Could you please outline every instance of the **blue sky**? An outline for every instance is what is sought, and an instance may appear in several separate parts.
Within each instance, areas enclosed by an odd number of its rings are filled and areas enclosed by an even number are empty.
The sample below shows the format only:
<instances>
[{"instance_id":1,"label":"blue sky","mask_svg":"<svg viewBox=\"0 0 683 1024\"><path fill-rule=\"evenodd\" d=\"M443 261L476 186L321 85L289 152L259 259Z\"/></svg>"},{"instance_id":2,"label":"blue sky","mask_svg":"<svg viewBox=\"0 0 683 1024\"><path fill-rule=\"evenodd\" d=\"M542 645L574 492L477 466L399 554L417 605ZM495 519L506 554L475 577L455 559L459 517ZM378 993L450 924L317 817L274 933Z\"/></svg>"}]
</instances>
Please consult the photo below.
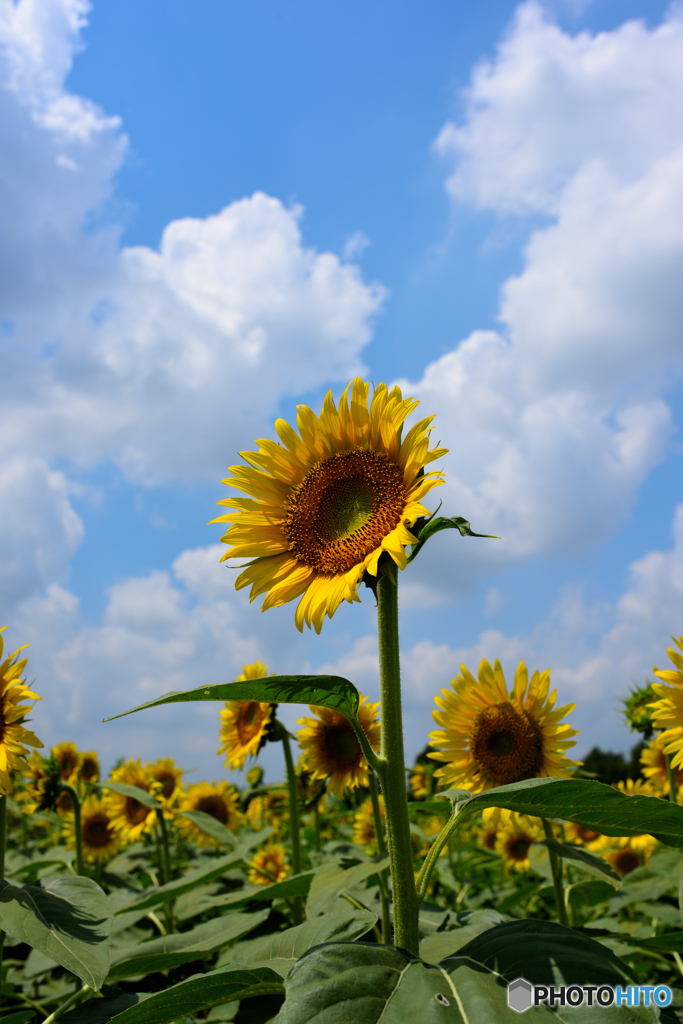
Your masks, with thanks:
<instances>
[{"instance_id":1,"label":"blue sky","mask_svg":"<svg viewBox=\"0 0 683 1024\"><path fill-rule=\"evenodd\" d=\"M233 678L243 662L261 658L280 671L337 671L376 694L373 601L341 609L318 637L296 633L292 605L263 615L232 589L230 570L218 566L218 528L206 526L234 456L302 401L315 405L357 373L400 384L438 416L437 434L448 447L444 512L463 515L501 542L437 537L401 582L408 750L412 756L426 741L434 695L466 663L499 657L510 677L520 657L532 668L552 667L561 702L577 701L578 753L595 743L624 750L634 741L618 720L618 696L665 659L668 635L683 630L683 498L680 433L683 307L679 284L683 252L683 16L660 2L359 4L184 2L5 0L0 4L1 156L6 199L0 214L0 343L6 372L0 431L0 560L0 613L10 646L31 642L31 669L44 700L34 719L48 744L67 738L102 751L104 758L173 755L212 778L220 774L214 708L164 709L103 726L100 718L166 691Z\"/></svg>"}]
</instances>

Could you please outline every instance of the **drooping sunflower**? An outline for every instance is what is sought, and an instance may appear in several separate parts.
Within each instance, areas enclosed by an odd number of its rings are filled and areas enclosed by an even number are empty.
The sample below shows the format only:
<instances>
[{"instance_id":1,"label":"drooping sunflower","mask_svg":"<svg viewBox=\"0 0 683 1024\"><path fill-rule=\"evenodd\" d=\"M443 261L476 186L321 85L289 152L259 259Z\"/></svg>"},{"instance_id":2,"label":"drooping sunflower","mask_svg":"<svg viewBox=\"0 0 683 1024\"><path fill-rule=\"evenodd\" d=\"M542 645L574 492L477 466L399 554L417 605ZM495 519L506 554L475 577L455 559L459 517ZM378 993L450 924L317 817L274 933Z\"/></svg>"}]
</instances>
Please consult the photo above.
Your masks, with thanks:
<instances>
[{"instance_id":1,"label":"drooping sunflower","mask_svg":"<svg viewBox=\"0 0 683 1024\"><path fill-rule=\"evenodd\" d=\"M87 784L94 783L99 780L100 772L100 767L98 755L94 750L89 752L81 752L78 756L78 776L81 781Z\"/></svg>"},{"instance_id":2,"label":"drooping sunflower","mask_svg":"<svg viewBox=\"0 0 683 1024\"><path fill-rule=\"evenodd\" d=\"M71 742L65 741L52 748L51 753L59 765L61 779L65 782L69 782L74 775L78 767L79 756L77 748L75 744Z\"/></svg>"},{"instance_id":3,"label":"drooping sunflower","mask_svg":"<svg viewBox=\"0 0 683 1024\"><path fill-rule=\"evenodd\" d=\"M28 747L42 748L43 744L32 732L24 728L23 724L32 707L22 702L29 700L41 700L40 696L31 691L25 684L21 677L27 663L27 657L19 660L18 656L25 646L20 648L3 660L3 639L0 634L0 795L11 795L13 791L12 781L9 774L10 770L24 771L29 751ZM0 633L7 627L2 627Z\"/></svg>"},{"instance_id":4,"label":"drooping sunflower","mask_svg":"<svg viewBox=\"0 0 683 1024\"><path fill-rule=\"evenodd\" d=\"M227 754L224 767L231 770L242 769L248 756L256 757L264 742L273 716L273 704L247 701L225 701L225 708L219 714L221 744L216 754ZM242 666L244 671L236 678L236 682L265 678L268 669L261 661Z\"/></svg>"},{"instance_id":5,"label":"drooping sunflower","mask_svg":"<svg viewBox=\"0 0 683 1024\"><path fill-rule=\"evenodd\" d=\"M163 806L166 817L172 817L183 795L182 776L182 769L174 762L173 758L162 758L153 763L147 763L144 767L151 783L151 791Z\"/></svg>"},{"instance_id":6,"label":"drooping sunflower","mask_svg":"<svg viewBox=\"0 0 683 1024\"><path fill-rule=\"evenodd\" d=\"M358 846L364 847L369 853L377 853L377 842L371 797L363 801L355 812L353 824L353 843ZM383 796L379 795L380 816L382 821L386 820Z\"/></svg>"},{"instance_id":7,"label":"drooping sunflower","mask_svg":"<svg viewBox=\"0 0 683 1024\"><path fill-rule=\"evenodd\" d=\"M232 832L236 831L244 821L239 809L239 794L235 787L223 780L217 783L202 782L190 785L179 809L181 811L200 811L210 815ZM218 843L188 818L183 818L182 813L178 819L178 828L185 837L203 848L216 847Z\"/></svg>"},{"instance_id":8,"label":"drooping sunflower","mask_svg":"<svg viewBox=\"0 0 683 1024\"><path fill-rule=\"evenodd\" d=\"M342 799L345 790L368 786L368 766L352 727L342 715L333 709L309 705L309 709L316 717L299 719L297 724L305 726L296 735L302 749L301 764L315 778L328 779L327 791ZM379 703L369 704L367 698L360 694L358 718L372 748L378 751L380 743L380 724L377 718Z\"/></svg>"},{"instance_id":9,"label":"drooping sunflower","mask_svg":"<svg viewBox=\"0 0 683 1024\"><path fill-rule=\"evenodd\" d=\"M250 863L248 878L253 884L270 884L281 881L289 874L290 870L289 866L286 862L286 853L284 845L274 844L265 847L257 852Z\"/></svg>"},{"instance_id":10,"label":"drooping sunflower","mask_svg":"<svg viewBox=\"0 0 683 1024\"><path fill-rule=\"evenodd\" d=\"M653 738L648 745L641 753L640 759L642 773L653 786L658 795L660 794L668 796L670 790L665 751L665 742L660 735ZM683 769L679 768L674 771L678 789L683 788Z\"/></svg>"},{"instance_id":11,"label":"drooping sunflower","mask_svg":"<svg viewBox=\"0 0 683 1024\"><path fill-rule=\"evenodd\" d=\"M120 838L113 826L107 803L101 798L91 795L84 800L81 809L81 837L83 856L90 863L104 862L112 858L119 850L121 845ZM64 825L63 833L67 848L74 849L76 844L75 819L71 814Z\"/></svg>"},{"instance_id":12,"label":"drooping sunflower","mask_svg":"<svg viewBox=\"0 0 683 1024\"><path fill-rule=\"evenodd\" d=\"M508 693L500 663L496 659L493 669L485 659L481 661L476 680L465 666L461 664L461 673L452 684L453 690L444 690L435 699L438 709L433 712L433 719L443 728L430 734L431 744L437 749L428 756L446 763L435 772L446 788L466 788L473 793L535 777L567 777L578 764L565 756L564 751L576 745L573 737L579 732L560 720L574 709L574 704L555 709L556 690L549 694L550 670L534 673L530 680L523 660L517 668L512 693Z\"/></svg>"},{"instance_id":13,"label":"drooping sunflower","mask_svg":"<svg viewBox=\"0 0 683 1024\"><path fill-rule=\"evenodd\" d=\"M146 806L134 797L120 794L108 789L106 799L107 810L111 817L111 824L124 845L135 843L142 835L151 832L157 819L155 809ZM134 786L149 793L152 785L139 759L135 761L129 760L111 772L111 781Z\"/></svg>"},{"instance_id":14,"label":"drooping sunflower","mask_svg":"<svg viewBox=\"0 0 683 1024\"><path fill-rule=\"evenodd\" d=\"M300 631L305 623L319 632L326 613L330 619L342 601L358 601L357 589L365 573L377 577L379 558L385 552L401 570L407 565L406 546L417 542L408 528L429 511L421 504L427 493L443 481L441 472L424 472L424 467L446 453L447 449L428 447L433 416L420 420L401 438L402 425L420 402L403 398L399 388L378 384L368 407L370 385L358 377L344 390L337 408L329 391L319 417L306 405L298 406L297 432L281 418L274 425L282 444L261 438L258 451L240 453L248 465L231 467L232 476L223 481L249 497L231 497L218 502L233 510L213 521L231 524L221 541L231 546L221 559L252 559L236 581L237 590L251 586L250 600L265 592L263 611L301 597L294 618Z\"/></svg>"},{"instance_id":15,"label":"drooping sunflower","mask_svg":"<svg viewBox=\"0 0 683 1024\"><path fill-rule=\"evenodd\" d=\"M495 849L503 858L506 869L522 872L530 868L529 851L532 845L542 838L542 830L538 826L531 825L529 817L517 815L513 811L507 823L498 833L496 839Z\"/></svg>"},{"instance_id":16,"label":"drooping sunflower","mask_svg":"<svg viewBox=\"0 0 683 1024\"><path fill-rule=\"evenodd\" d=\"M653 683L652 688L660 699L650 705L652 709L652 721L655 728L664 730L659 738L663 742L665 755L673 755L671 763L673 769L683 764L683 635L678 638L671 637L679 651L667 647L667 653L676 670L661 670L653 667L655 674L664 683Z\"/></svg>"}]
</instances>

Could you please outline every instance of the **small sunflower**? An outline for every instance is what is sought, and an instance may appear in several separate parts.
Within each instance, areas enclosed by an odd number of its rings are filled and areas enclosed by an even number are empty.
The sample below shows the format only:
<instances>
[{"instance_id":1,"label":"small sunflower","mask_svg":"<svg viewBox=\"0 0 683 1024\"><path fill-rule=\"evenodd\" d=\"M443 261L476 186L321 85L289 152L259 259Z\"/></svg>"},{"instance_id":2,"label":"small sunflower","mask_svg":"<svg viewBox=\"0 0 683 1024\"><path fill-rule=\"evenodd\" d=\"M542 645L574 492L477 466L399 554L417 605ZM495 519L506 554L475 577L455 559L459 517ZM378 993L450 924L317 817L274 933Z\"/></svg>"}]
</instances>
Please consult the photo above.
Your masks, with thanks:
<instances>
[{"instance_id":1,"label":"small sunflower","mask_svg":"<svg viewBox=\"0 0 683 1024\"><path fill-rule=\"evenodd\" d=\"M277 834L281 833L289 820L288 807L288 797L284 789L271 789L267 793L256 796L251 799L247 807L246 814L250 827L255 831L260 831L264 826L272 827Z\"/></svg>"},{"instance_id":2,"label":"small sunflower","mask_svg":"<svg viewBox=\"0 0 683 1024\"><path fill-rule=\"evenodd\" d=\"M274 844L265 847L257 852L250 863L248 878L253 884L270 884L281 881L289 874L290 869L286 861L286 853L284 845Z\"/></svg>"},{"instance_id":3,"label":"small sunflower","mask_svg":"<svg viewBox=\"0 0 683 1024\"><path fill-rule=\"evenodd\" d=\"M51 751L51 756L55 758L59 766L61 779L65 782L69 782L77 771L79 758L78 750L75 744L67 741L54 746Z\"/></svg>"},{"instance_id":4,"label":"small sunflower","mask_svg":"<svg viewBox=\"0 0 683 1024\"><path fill-rule=\"evenodd\" d=\"M530 867L529 852L532 845L542 837L540 828L529 824L529 819L513 812L507 824L498 832L495 847L498 853L502 856L506 868L519 872L527 871Z\"/></svg>"},{"instance_id":5,"label":"small sunflower","mask_svg":"<svg viewBox=\"0 0 683 1024\"><path fill-rule=\"evenodd\" d=\"M79 779L86 784L91 784L99 781L100 771L99 759L96 751L78 753L78 766L77 770Z\"/></svg>"},{"instance_id":6,"label":"small sunflower","mask_svg":"<svg viewBox=\"0 0 683 1024\"><path fill-rule=\"evenodd\" d=\"M172 816L183 795L182 778L182 769L174 762L173 758L158 759L155 763L147 763L144 767L151 783L151 791L164 808L166 817Z\"/></svg>"},{"instance_id":7,"label":"small sunflower","mask_svg":"<svg viewBox=\"0 0 683 1024\"><path fill-rule=\"evenodd\" d=\"M622 848L607 850L603 855L620 877L624 876L640 866L645 862L641 854L630 845L624 845Z\"/></svg>"},{"instance_id":8,"label":"small sunflower","mask_svg":"<svg viewBox=\"0 0 683 1024\"><path fill-rule=\"evenodd\" d=\"M377 852L377 842L372 804L372 800L368 797L358 808L354 816L353 827L353 843L358 846L364 847L367 851L373 854ZM383 796L379 795L380 814L382 821L386 820Z\"/></svg>"},{"instance_id":9,"label":"small sunflower","mask_svg":"<svg viewBox=\"0 0 683 1024\"><path fill-rule=\"evenodd\" d=\"M655 674L664 683L653 683L651 687L660 699L650 705L652 709L652 721L655 728L664 730L659 738L663 742L665 754L673 755L671 763L673 768L683 765L683 635L678 638L671 637L679 651L667 647L667 653L676 670L661 670L653 667Z\"/></svg>"},{"instance_id":10,"label":"small sunflower","mask_svg":"<svg viewBox=\"0 0 683 1024\"><path fill-rule=\"evenodd\" d=\"M327 790L341 800L345 790L368 786L368 767L353 729L343 715L332 709L309 705L310 711L317 717L298 719L298 724L306 726L296 734L302 750L301 765L312 774L313 778L328 779ZM378 751L380 743L380 724L376 717L379 704L367 703L368 698L360 695L358 718L372 748Z\"/></svg>"},{"instance_id":11,"label":"small sunflower","mask_svg":"<svg viewBox=\"0 0 683 1024\"><path fill-rule=\"evenodd\" d=\"M89 863L102 863L112 858L120 849L120 838L113 826L111 817L105 801L92 795L84 799L81 809L81 836L83 855ZM67 848L74 849L76 844L74 816L70 816L64 827L64 835Z\"/></svg>"},{"instance_id":12,"label":"small sunflower","mask_svg":"<svg viewBox=\"0 0 683 1024\"><path fill-rule=\"evenodd\" d=\"M282 443L260 439L258 452L241 452L247 465L230 467L232 475L223 482L249 495L218 501L233 511L213 521L231 524L221 540L230 546L221 559L252 559L236 581L236 589L251 586L250 600L265 592L263 611L301 597L294 618L300 631L305 624L319 632L325 615L331 618L342 600L358 601L357 589L365 573L377 577L380 557L385 552L401 570L407 565L406 546L417 542L409 529L419 517L430 514L421 502L430 491L444 481L442 472L424 472L424 466L445 454L446 449L428 447L433 416L420 420L402 437L403 424L420 402L404 399L399 388L378 384L368 408L370 385L357 378L344 390L337 408L329 391L319 418L305 405L298 406L297 432L281 418L274 425Z\"/></svg>"},{"instance_id":13,"label":"small sunflower","mask_svg":"<svg viewBox=\"0 0 683 1024\"><path fill-rule=\"evenodd\" d=\"M200 811L212 816L230 831L235 832L244 821L239 809L239 794L235 787L223 780L217 783L202 782L190 785L180 807L180 811ZM189 840L204 848L216 847L218 843L187 818L180 817L178 821L179 831Z\"/></svg>"},{"instance_id":14,"label":"small sunflower","mask_svg":"<svg viewBox=\"0 0 683 1024\"><path fill-rule=\"evenodd\" d=\"M43 744L32 732L24 728L23 724L32 707L21 702L28 700L40 700L41 698L27 687L21 677L27 662L26 657L18 661L18 655L25 647L20 648L3 660L3 639L0 634L0 795L11 795L14 789L8 772L13 769L20 772L24 770L29 752L28 747L42 748Z\"/></svg>"},{"instance_id":15,"label":"small sunflower","mask_svg":"<svg viewBox=\"0 0 683 1024\"><path fill-rule=\"evenodd\" d=\"M565 824L566 836L569 842L578 845L584 846L587 850L592 851L599 850L604 838L600 833L591 830L582 825L573 822L569 822Z\"/></svg>"},{"instance_id":16,"label":"small sunflower","mask_svg":"<svg viewBox=\"0 0 683 1024\"><path fill-rule=\"evenodd\" d=\"M433 712L434 721L443 728L430 734L431 744L437 749L428 756L446 763L435 772L445 787L464 788L473 793L535 777L567 777L579 763L568 759L563 752L576 744L569 738L579 733L560 720L575 708L573 704L555 709L556 690L549 694L550 670L535 672L530 681L524 662L520 662L515 675L513 690L508 694L502 669L497 659L493 668L483 659L479 667L477 681L463 664L452 690L444 690L435 699L438 709Z\"/></svg>"},{"instance_id":17,"label":"small sunflower","mask_svg":"<svg viewBox=\"0 0 683 1024\"><path fill-rule=\"evenodd\" d=\"M256 788L262 783L264 776L264 769L259 765L254 765L246 772L246 780L249 787Z\"/></svg>"},{"instance_id":18,"label":"small sunflower","mask_svg":"<svg viewBox=\"0 0 683 1024\"><path fill-rule=\"evenodd\" d=\"M247 756L256 757L266 738L273 714L274 704L268 703L241 701L225 702L225 709L219 712L221 745L216 753L226 753L225 768L232 770L243 769ZM264 678L267 673L267 666L258 661L244 666L242 674L237 677L236 682Z\"/></svg>"},{"instance_id":19,"label":"small sunflower","mask_svg":"<svg viewBox=\"0 0 683 1024\"><path fill-rule=\"evenodd\" d=\"M641 754L640 759L642 773L652 784L657 794L669 795L670 790L665 751L665 742L660 735L653 738ZM675 772L676 783L679 790L683 785L683 769L679 768Z\"/></svg>"},{"instance_id":20,"label":"small sunflower","mask_svg":"<svg viewBox=\"0 0 683 1024\"><path fill-rule=\"evenodd\" d=\"M109 789L106 799L107 809L111 817L112 825L121 841L125 845L134 843L143 835L151 832L157 819L155 809L146 806L133 797L117 793ZM130 760L111 772L111 781L134 786L147 792L151 792L151 784L147 774L139 760Z\"/></svg>"}]
</instances>

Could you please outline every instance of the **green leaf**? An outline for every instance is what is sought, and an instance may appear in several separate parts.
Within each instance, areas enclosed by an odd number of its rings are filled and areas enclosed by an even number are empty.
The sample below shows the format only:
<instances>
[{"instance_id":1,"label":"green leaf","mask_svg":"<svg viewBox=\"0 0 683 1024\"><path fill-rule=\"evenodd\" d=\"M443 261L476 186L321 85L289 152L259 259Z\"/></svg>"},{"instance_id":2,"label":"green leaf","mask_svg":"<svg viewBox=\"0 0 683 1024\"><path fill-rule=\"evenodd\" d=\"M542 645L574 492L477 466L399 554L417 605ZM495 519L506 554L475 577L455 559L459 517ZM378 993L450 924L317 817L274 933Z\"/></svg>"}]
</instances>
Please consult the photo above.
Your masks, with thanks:
<instances>
[{"instance_id":1,"label":"green leaf","mask_svg":"<svg viewBox=\"0 0 683 1024\"><path fill-rule=\"evenodd\" d=\"M138 787L129 784L110 782L98 784L100 789L108 789L120 794L136 800L145 806L156 809L162 806L156 798L148 792Z\"/></svg>"},{"instance_id":2,"label":"green leaf","mask_svg":"<svg viewBox=\"0 0 683 1024\"><path fill-rule=\"evenodd\" d=\"M536 817L557 818L578 823L591 830L610 836L625 836L635 834L650 834L663 843L675 847L683 847L683 807L655 797L641 795L629 796L609 786L589 780L546 778L531 779L472 795L463 790L451 790L438 795L451 798L459 820L474 816L487 807L500 807ZM449 828L453 829L455 822L450 821Z\"/></svg>"},{"instance_id":3,"label":"green leaf","mask_svg":"<svg viewBox=\"0 0 683 1024\"><path fill-rule=\"evenodd\" d=\"M496 925L503 923L504 919L498 911L488 909L474 911L462 916L465 920L461 926L449 930L439 931L423 939L420 944L420 955L423 960L435 963L451 955L462 948L475 937Z\"/></svg>"},{"instance_id":4,"label":"green leaf","mask_svg":"<svg viewBox=\"0 0 683 1024\"><path fill-rule=\"evenodd\" d=\"M147 994L122 993L111 999L89 999L59 1019L61 1024L109 1024L113 1017L130 1007L136 1005L146 998Z\"/></svg>"},{"instance_id":5,"label":"green leaf","mask_svg":"<svg viewBox=\"0 0 683 1024\"><path fill-rule=\"evenodd\" d=\"M0 926L20 941L25 942L76 975L84 983L97 990L101 987L109 970L109 932L111 921L111 909L106 895L94 881L80 876L68 877L59 876L39 885L16 886L0 879Z\"/></svg>"},{"instance_id":6,"label":"green leaf","mask_svg":"<svg viewBox=\"0 0 683 1024\"><path fill-rule=\"evenodd\" d=\"M664 953L683 952L683 931L678 930L647 938L639 938L635 936L622 933L619 936L620 941L646 949Z\"/></svg>"},{"instance_id":7,"label":"green leaf","mask_svg":"<svg viewBox=\"0 0 683 1024\"><path fill-rule=\"evenodd\" d=\"M226 945L251 931L267 920L271 910L267 908L255 913L234 913L208 921L187 932L158 937L123 949L117 949L108 976L109 983L127 977L139 976L171 969L194 960L205 959Z\"/></svg>"},{"instance_id":8,"label":"green leaf","mask_svg":"<svg viewBox=\"0 0 683 1024\"><path fill-rule=\"evenodd\" d=\"M117 915L136 910L148 910L186 893L200 885L220 876L229 868L243 861L249 860L251 849L259 844L272 833L272 829L264 828L261 832L255 833L242 841L239 847L230 854L210 861L206 865L185 873L178 878L160 887L148 888L125 903L116 911Z\"/></svg>"},{"instance_id":9,"label":"green leaf","mask_svg":"<svg viewBox=\"0 0 683 1024\"><path fill-rule=\"evenodd\" d=\"M302 955L309 949L322 943L337 942L350 942L366 934L377 922L377 916L369 910L350 909L349 911L329 913L306 921L301 924L250 942L248 953L240 958L240 962L249 965L272 968L284 977Z\"/></svg>"},{"instance_id":10,"label":"green leaf","mask_svg":"<svg viewBox=\"0 0 683 1024\"><path fill-rule=\"evenodd\" d=\"M585 871L594 877L610 883L616 890L621 887L621 880L609 863L582 847L575 845L560 843L553 839L547 839L539 842L539 844L555 851L558 856L569 861L575 866Z\"/></svg>"},{"instance_id":11,"label":"green leaf","mask_svg":"<svg viewBox=\"0 0 683 1024\"><path fill-rule=\"evenodd\" d=\"M493 539L501 539L493 535L486 535L475 533L466 519L458 516L454 517L435 517L428 520L417 533L418 543L413 545L411 553L406 564L412 562L427 541L438 532L448 529L457 529L461 536L486 537Z\"/></svg>"},{"instance_id":12,"label":"green leaf","mask_svg":"<svg viewBox=\"0 0 683 1024\"><path fill-rule=\"evenodd\" d=\"M102 721L110 721L141 710L167 704L202 701L241 701L307 704L335 709L347 717L355 718L359 703L359 695L354 685L345 678L333 675L283 675L232 683L207 685L186 691L172 691L156 699Z\"/></svg>"},{"instance_id":13,"label":"green leaf","mask_svg":"<svg viewBox=\"0 0 683 1024\"><path fill-rule=\"evenodd\" d=\"M246 968L236 964L202 974L193 976L160 992L110 1018L110 1024L168 1024L173 1021L182 1021L185 1017L212 1006L256 996L285 994L280 977L273 971L266 968Z\"/></svg>"},{"instance_id":14,"label":"green leaf","mask_svg":"<svg viewBox=\"0 0 683 1024\"><path fill-rule=\"evenodd\" d=\"M180 811L179 815L186 818L195 824L199 829L222 845L232 846L233 848L239 846L239 839L231 832L216 818L212 815L201 811Z\"/></svg>"},{"instance_id":15,"label":"green leaf","mask_svg":"<svg viewBox=\"0 0 683 1024\"><path fill-rule=\"evenodd\" d=\"M0 1024L27 1024L35 1017L35 1010L28 1009L30 1010L20 1010L5 1016L0 1017Z\"/></svg>"},{"instance_id":16,"label":"green leaf","mask_svg":"<svg viewBox=\"0 0 683 1024\"><path fill-rule=\"evenodd\" d=\"M362 862L346 869L338 862L329 862L317 870L311 884L306 906L307 917L310 919L327 911L343 892L351 889L366 879L389 867L389 858L385 857L380 862L370 861Z\"/></svg>"},{"instance_id":17,"label":"green leaf","mask_svg":"<svg viewBox=\"0 0 683 1024\"><path fill-rule=\"evenodd\" d=\"M298 896L307 896L315 871L308 871L300 874L291 876L280 882L267 885L248 887L220 896L209 896L198 901L198 906L194 912L196 914L208 909L231 906L235 907L255 901L292 898Z\"/></svg>"}]
</instances>

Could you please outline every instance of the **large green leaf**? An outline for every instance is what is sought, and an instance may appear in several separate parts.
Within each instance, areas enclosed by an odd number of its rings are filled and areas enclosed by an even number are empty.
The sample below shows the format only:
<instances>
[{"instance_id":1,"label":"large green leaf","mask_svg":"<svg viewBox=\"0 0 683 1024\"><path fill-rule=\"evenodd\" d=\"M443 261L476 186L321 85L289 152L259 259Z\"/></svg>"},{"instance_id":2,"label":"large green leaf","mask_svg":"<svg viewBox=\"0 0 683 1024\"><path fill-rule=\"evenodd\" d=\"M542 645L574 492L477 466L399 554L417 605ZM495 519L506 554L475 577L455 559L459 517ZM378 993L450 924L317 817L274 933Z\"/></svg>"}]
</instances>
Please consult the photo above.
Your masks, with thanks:
<instances>
[{"instance_id":1,"label":"large green leaf","mask_svg":"<svg viewBox=\"0 0 683 1024\"><path fill-rule=\"evenodd\" d=\"M201 912L217 908L222 908L230 906L235 907L253 902L270 901L274 899L287 899L308 894L315 871L308 871L300 874L291 876L280 882L267 885L255 886L250 886L219 896L208 896L200 898L193 910L193 916Z\"/></svg>"},{"instance_id":2,"label":"large green leaf","mask_svg":"<svg viewBox=\"0 0 683 1024\"><path fill-rule=\"evenodd\" d=\"M417 532L418 543L413 545L408 563L412 562L419 553L426 542L437 533L447 529L457 529L461 536L484 537L495 539L501 539L493 535L485 535L476 533L472 530L469 522L462 517L456 516L454 517L434 517L428 520Z\"/></svg>"},{"instance_id":3,"label":"large green leaf","mask_svg":"<svg viewBox=\"0 0 683 1024\"><path fill-rule=\"evenodd\" d=\"M338 862L334 861L323 865L314 875L309 892L306 907L307 917L311 918L321 914L328 910L344 891L351 889L366 879L389 867L389 860L387 856L378 862L370 861L364 861L346 869Z\"/></svg>"},{"instance_id":4,"label":"large green leaf","mask_svg":"<svg viewBox=\"0 0 683 1024\"><path fill-rule=\"evenodd\" d=\"M157 971L168 970L194 960L203 959L256 928L268 918L271 909L267 908L255 913L234 913L210 920L187 932L163 936L115 951L108 977L109 982L128 977L141 976Z\"/></svg>"},{"instance_id":5,"label":"large green leaf","mask_svg":"<svg viewBox=\"0 0 683 1024\"><path fill-rule=\"evenodd\" d=\"M111 1024L168 1024L173 1021L183 1021L185 1017L215 1005L256 996L285 994L282 982L278 974L266 968L247 968L236 964L199 975L195 975L154 995L110 1018Z\"/></svg>"},{"instance_id":6,"label":"large green leaf","mask_svg":"<svg viewBox=\"0 0 683 1024\"><path fill-rule=\"evenodd\" d=\"M3 1015L0 1019L0 1024L28 1024L34 1017L36 1011L30 1010L19 1010L7 1015Z\"/></svg>"},{"instance_id":7,"label":"large green leaf","mask_svg":"<svg viewBox=\"0 0 683 1024\"><path fill-rule=\"evenodd\" d=\"M603 881L608 881L616 890L621 887L621 880L609 863L582 847L564 843L560 843L553 839L546 839L537 844L553 850L562 859L570 861L572 865Z\"/></svg>"},{"instance_id":8,"label":"large green leaf","mask_svg":"<svg viewBox=\"0 0 683 1024\"><path fill-rule=\"evenodd\" d=\"M683 807L655 797L641 795L629 796L611 787L591 780L544 778L526 780L473 795L463 790L451 790L439 795L450 798L460 819L474 816L487 807L500 807L536 817L556 818L579 823L591 830L610 836L625 836L635 834L650 834L668 846L683 847Z\"/></svg>"},{"instance_id":9,"label":"large green leaf","mask_svg":"<svg viewBox=\"0 0 683 1024\"><path fill-rule=\"evenodd\" d=\"M138 787L123 783L109 782L105 782L97 785L101 789L107 789L133 799L147 807L156 809L162 806L156 798L150 793Z\"/></svg>"},{"instance_id":10,"label":"large green leaf","mask_svg":"<svg viewBox=\"0 0 683 1024\"><path fill-rule=\"evenodd\" d=\"M94 881L80 876L72 877L59 877L48 880L41 885L16 886L0 879L0 926L18 940L25 942L44 955L69 970L92 988L99 989L107 976L109 965L109 932L111 921L111 909L106 895Z\"/></svg>"},{"instance_id":11,"label":"large green leaf","mask_svg":"<svg viewBox=\"0 0 683 1024\"><path fill-rule=\"evenodd\" d=\"M239 839L231 832L216 818L212 815L201 811L179 811L178 816L186 818L196 825L199 829L222 845L226 845L234 848L239 845Z\"/></svg>"},{"instance_id":12,"label":"large green leaf","mask_svg":"<svg viewBox=\"0 0 683 1024\"><path fill-rule=\"evenodd\" d=\"M201 701L241 701L307 704L332 708L351 718L355 718L359 702L359 696L356 687L345 678L333 675L283 675L230 683L205 685L186 691L172 691L156 699L102 721L110 721L141 710L167 704Z\"/></svg>"}]
</instances>

